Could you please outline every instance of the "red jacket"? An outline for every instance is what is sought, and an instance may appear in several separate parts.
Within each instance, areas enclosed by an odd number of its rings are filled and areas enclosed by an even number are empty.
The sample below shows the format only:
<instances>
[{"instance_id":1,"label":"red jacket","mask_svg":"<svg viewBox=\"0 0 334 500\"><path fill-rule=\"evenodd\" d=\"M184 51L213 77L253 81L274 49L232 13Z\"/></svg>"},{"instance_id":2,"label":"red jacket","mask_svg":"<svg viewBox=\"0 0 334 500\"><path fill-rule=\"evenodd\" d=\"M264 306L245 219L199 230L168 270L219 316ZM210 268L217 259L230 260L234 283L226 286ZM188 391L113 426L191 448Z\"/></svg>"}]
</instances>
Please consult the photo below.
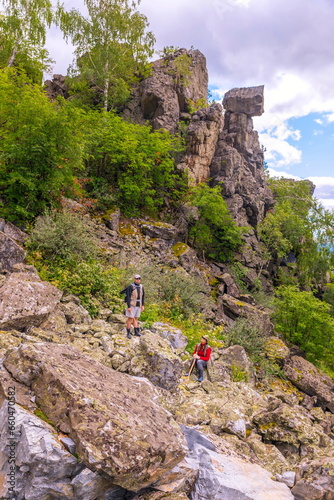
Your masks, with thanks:
<instances>
[{"instance_id":1,"label":"red jacket","mask_svg":"<svg viewBox=\"0 0 334 500\"><path fill-rule=\"evenodd\" d=\"M211 349L210 347L205 345L206 344L197 344L195 347L193 354L195 354L195 353L199 355L201 360L206 361L208 361L210 358L211 353ZM205 346L206 348L206 353L205 350Z\"/></svg>"}]
</instances>

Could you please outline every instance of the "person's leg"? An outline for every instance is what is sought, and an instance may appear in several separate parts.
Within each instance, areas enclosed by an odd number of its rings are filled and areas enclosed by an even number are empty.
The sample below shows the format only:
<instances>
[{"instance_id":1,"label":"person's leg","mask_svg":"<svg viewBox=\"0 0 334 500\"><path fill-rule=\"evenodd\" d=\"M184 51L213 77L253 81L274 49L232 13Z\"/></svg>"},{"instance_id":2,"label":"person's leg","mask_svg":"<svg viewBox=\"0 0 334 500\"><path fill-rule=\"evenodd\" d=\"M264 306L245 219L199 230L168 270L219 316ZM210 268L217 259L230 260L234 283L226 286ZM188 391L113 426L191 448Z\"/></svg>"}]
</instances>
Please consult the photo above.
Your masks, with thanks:
<instances>
[{"instance_id":1,"label":"person's leg","mask_svg":"<svg viewBox=\"0 0 334 500\"><path fill-rule=\"evenodd\" d=\"M197 360L197 361L196 365L199 373L198 382L202 382L203 380L203 370L207 365L206 361L201 360Z\"/></svg>"},{"instance_id":2,"label":"person's leg","mask_svg":"<svg viewBox=\"0 0 334 500\"><path fill-rule=\"evenodd\" d=\"M132 307L130 312L127 309L126 314L127 318L126 325L127 336L130 340L132 338L131 331L131 327L134 321Z\"/></svg>"},{"instance_id":3,"label":"person's leg","mask_svg":"<svg viewBox=\"0 0 334 500\"><path fill-rule=\"evenodd\" d=\"M137 336L141 336L140 332L139 331L139 324L138 320L140 315L140 308L136 308L135 314L133 319L134 329L134 335Z\"/></svg>"}]
</instances>

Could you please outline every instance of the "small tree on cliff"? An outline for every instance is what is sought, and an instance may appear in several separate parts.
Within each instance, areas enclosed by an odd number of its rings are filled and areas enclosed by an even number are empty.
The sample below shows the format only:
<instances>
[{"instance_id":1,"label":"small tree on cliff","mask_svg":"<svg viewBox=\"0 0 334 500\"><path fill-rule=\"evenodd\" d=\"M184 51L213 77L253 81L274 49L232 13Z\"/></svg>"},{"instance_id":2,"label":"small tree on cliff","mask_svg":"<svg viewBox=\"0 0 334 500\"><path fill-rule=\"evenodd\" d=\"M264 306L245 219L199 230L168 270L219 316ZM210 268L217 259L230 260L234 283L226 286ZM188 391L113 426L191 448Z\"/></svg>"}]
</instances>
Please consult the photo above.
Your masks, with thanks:
<instances>
[{"instance_id":1,"label":"small tree on cliff","mask_svg":"<svg viewBox=\"0 0 334 500\"><path fill-rule=\"evenodd\" d=\"M98 91L103 97L103 106L105 110L122 102L128 97L131 83L135 80L135 74L147 70L147 60L153 53L153 47L155 39L151 31L146 31L148 26L147 18L135 9L141 0L84 0L89 14L85 18L76 8L67 13L61 4L58 11L60 25L66 39L70 38L75 47L76 60L73 69L73 76L79 75Z\"/></svg>"}]
</instances>

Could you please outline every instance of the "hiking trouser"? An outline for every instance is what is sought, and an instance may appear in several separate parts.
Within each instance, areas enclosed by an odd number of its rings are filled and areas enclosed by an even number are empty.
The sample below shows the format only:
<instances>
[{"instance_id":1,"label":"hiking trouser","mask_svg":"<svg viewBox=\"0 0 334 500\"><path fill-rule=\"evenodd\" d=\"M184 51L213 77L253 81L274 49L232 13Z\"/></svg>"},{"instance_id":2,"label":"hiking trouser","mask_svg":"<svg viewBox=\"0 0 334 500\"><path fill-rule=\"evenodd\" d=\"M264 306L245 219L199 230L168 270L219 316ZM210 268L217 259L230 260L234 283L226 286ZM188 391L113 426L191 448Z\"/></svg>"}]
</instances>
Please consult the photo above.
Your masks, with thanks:
<instances>
[{"instance_id":1,"label":"hiking trouser","mask_svg":"<svg viewBox=\"0 0 334 500\"><path fill-rule=\"evenodd\" d=\"M207 362L201 359L196 361L196 365L199 373L199 378L203 378L203 369L207 367Z\"/></svg>"}]
</instances>

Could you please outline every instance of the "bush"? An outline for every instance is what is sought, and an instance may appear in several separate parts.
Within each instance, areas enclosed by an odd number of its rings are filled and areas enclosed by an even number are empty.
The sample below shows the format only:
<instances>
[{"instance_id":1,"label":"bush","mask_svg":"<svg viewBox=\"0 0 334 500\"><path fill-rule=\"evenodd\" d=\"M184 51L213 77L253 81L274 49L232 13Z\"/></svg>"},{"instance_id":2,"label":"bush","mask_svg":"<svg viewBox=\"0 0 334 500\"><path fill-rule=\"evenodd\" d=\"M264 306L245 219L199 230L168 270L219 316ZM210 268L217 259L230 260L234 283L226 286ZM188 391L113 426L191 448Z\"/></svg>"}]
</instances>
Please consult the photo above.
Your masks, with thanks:
<instances>
[{"instance_id":1,"label":"bush","mask_svg":"<svg viewBox=\"0 0 334 500\"><path fill-rule=\"evenodd\" d=\"M143 284L145 287L145 293L151 304L161 304L161 309L163 309L165 315L172 319L187 318L194 314L198 314L204 311L208 314L214 309L214 304L213 300L210 296L210 287L199 277L191 276L180 270L171 270L167 268L160 268L153 265L139 270L142 277ZM129 275L129 281L134 274Z\"/></svg>"},{"instance_id":2,"label":"bush","mask_svg":"<svg viewBox=\"0 0 334 500\"><path fill-rule=\"evenodd\" d=\"M46 209L57 205L64 191L73 189L75 172L82 167L82 138L80 134L82 113L63 100L54 103L50 102L46 95L39 86L27 83L27 78L10 69L0 71L0 135L1 139L0 150L0 216L15 223L23 223L33 220L35 216L43 213Z\"/></svg>"},{"instance_id":3,"label":"bush","mask_svg":"<svg viewBox=\"0 0 334 500\"><path fill-rule=\"evenodd\" d=\"M39 252L43 259L51 262L56 261L79 261L87 259L93 259L97 256L98 248L98 242L86 220L82 216L66 212L56 212L56 213L38 217L28 240L27 245L30 250Z\"/></svg>"},{"instance_id":4,"label":"bush","mask_svg":"<svg viewBox=\"0 0 334 500\"><path fill-rule=\"evenodd\" d=\"M330 365L334 363L334 320L330 314L331 306L315 297L312 292L301 291L295 286L281 286L276 289L274 302L275 310L273 317L275 322L275 327L278 332L282 333L289 342L296 344L306 353L309 360L315 363L322 360L326 362Z\"/></svg>"},{"instance_id":5,"label":"bush","mask_svg":"<svg viewBox=\"0 0 334 500\"><path fill-rule=\"evenodd\" d=\"M240 318L235 321L234 325L228 329L225 336L226 346L239 345L243 347L248 355L254 363L259 364L262 362L264 355L264 349L265 337L260 332L260 328L254 322L252 323L248 320L244 318Z\"/></svg>"},{"instance_id":6,"label":"bush","mask_svg":"<svg viewBox=\"0 0 334 500\"><path fill-rule=\"evenodd\" d=\"M189 235L195 248L203 252L210 258L220 261L227 261L231 259L234 251L240 248L242 244L242 234L245 228L237 227L221 194L221 187L219 186L212 188L204 184L201 184L193 189L191 196L191 203L200 210L198 220L193 220Z\"/></svg>"}]
</instances>

